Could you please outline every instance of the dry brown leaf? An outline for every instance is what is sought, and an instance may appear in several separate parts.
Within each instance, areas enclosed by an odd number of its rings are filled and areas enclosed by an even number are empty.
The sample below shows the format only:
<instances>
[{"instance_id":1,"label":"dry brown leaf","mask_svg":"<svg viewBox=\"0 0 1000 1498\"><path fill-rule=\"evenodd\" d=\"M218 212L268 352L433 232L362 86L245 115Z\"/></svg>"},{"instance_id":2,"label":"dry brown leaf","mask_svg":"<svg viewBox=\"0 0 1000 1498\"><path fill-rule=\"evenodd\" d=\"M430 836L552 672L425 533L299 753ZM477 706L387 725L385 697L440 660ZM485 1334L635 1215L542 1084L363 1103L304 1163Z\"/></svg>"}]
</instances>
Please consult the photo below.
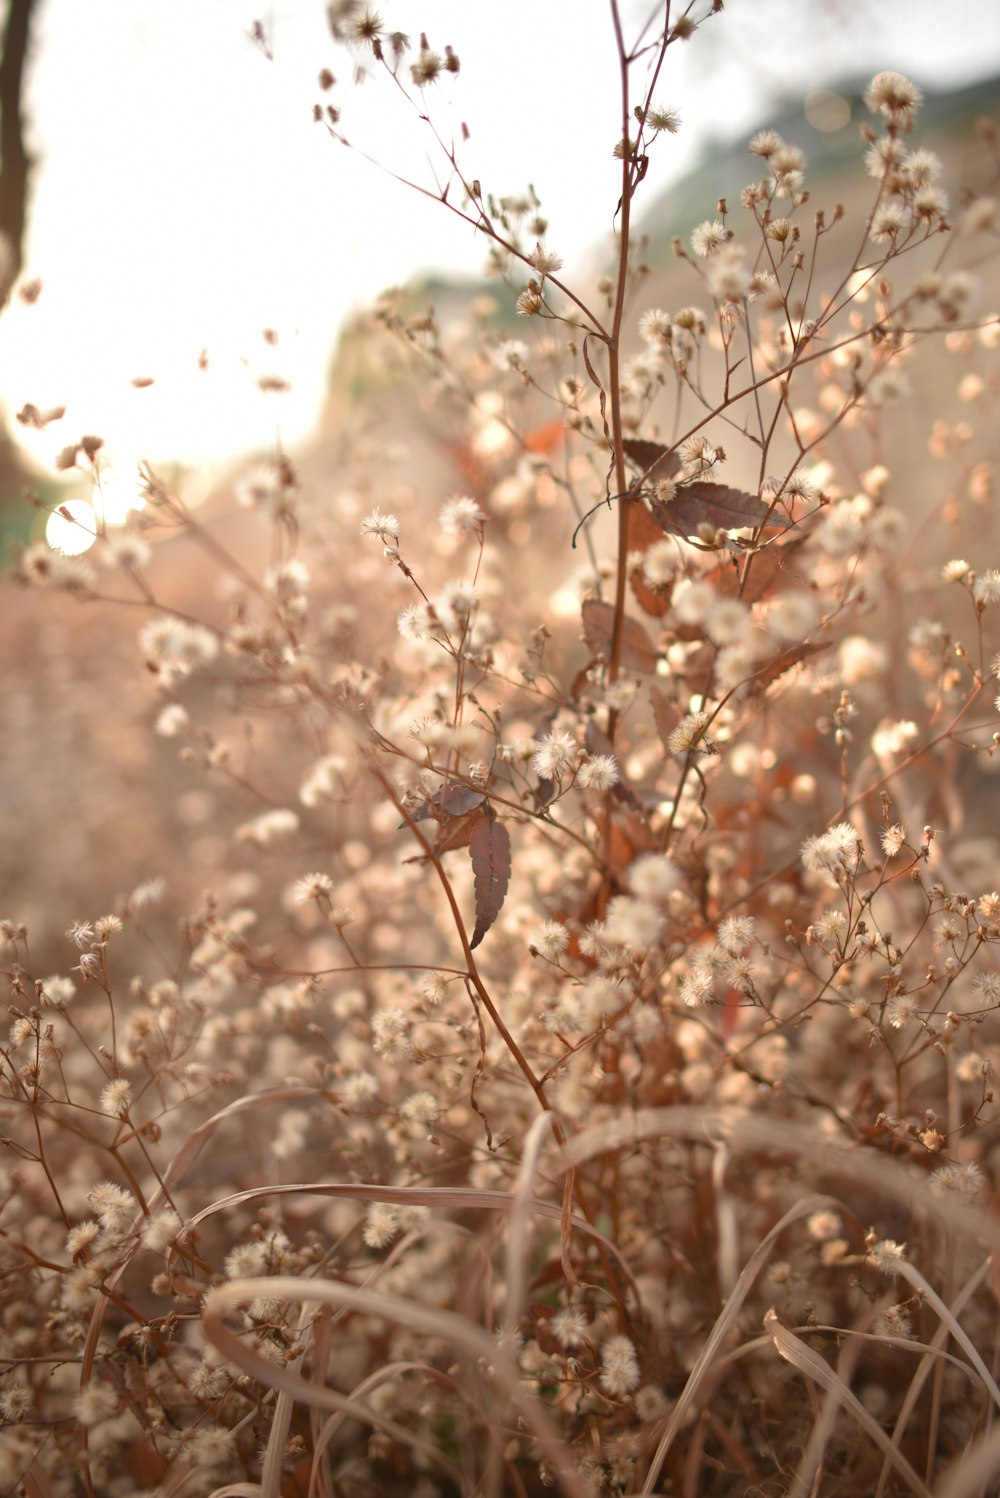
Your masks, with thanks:
<instances>
[{"instance_id":1,"label":"dry brown leaf","mask_svg":"<svg viewBox=\"0 0 1000 1498\"><path fill-rule=\"evenodd\" d=\"M640 470L641 474L640 484L643 489L651 488L662 479L673 477L682 469L682 463L679 457L672 449L659 443L638 439L624 439L623 448L626 456L632 465Z\"/></svg>"},{"instance_id":2,"label":"dry brown leaf","mask_svg":"<svg viewBox=\"0 0 1000 1498\"><path fill-rule=\"evenodd\" d=\"M770 685L794 666L827 648L826 642L818 644L803 644L791 647L781 652L751 677L749 684L752 692L757 693L764 691Z\"/></svg>"},{"instance_id":3,"label":"dry brown leaf","mask_svg":"<svg viewBox=\"0 0 1000 1498\"><path fill-rule=\"evenodd\" d=\"M790 576L788 569L793 559L805 543L806 536L781 544L772 544L752 553L748 565L742 560L739 569L731 563L723 565L706 574L706 578L722 597L740 597L746 604L752 604L777 591ZM744 570L746 579L742 593L738 590L740 575Z\"/></svg>"},{"instance_id":4,"label":"dry brown leaf","mask_svg":"<svg viewBox=\"0 0 1000 1498\"><path fill-rule=\"evenodd\" d=\"M474 874L476 921L474 933L470 944L471 948L477 947L496 919L505 899L511 871L510 838L505 826L490 815L485 815L473 827L469 842L470 855Z\"/></svg>"},{"instance_id":5,"label":"dry brown leaf","mask_svg":"<svg viewBox=\"0 0 1000 1498\"><path fill-rule=\"evenodd\" d=\"M657 651L645 629L636 621L626 617L623 621L621 663L624 669L650 675L656 670ZM606 660L610 658L615 616L614 608L609 604L596 600L588 600L582 607L582 619L585 638L593 654L603 656Z\"/></svg>"},{"instance_id":6,"label":"dry brown leaf","mask_svg":"<svg viewBox=\"0 0 1000 1498\"><path fill-rule=\"evenodd\" d=\"M679 487L674 498L667 502L653 500L651 510L665 532L695 538L703 525L716 530L730 530L758 527L769 513L769 506L757 496L719 484L697 482Z\"/></svg>"}]
</instances>

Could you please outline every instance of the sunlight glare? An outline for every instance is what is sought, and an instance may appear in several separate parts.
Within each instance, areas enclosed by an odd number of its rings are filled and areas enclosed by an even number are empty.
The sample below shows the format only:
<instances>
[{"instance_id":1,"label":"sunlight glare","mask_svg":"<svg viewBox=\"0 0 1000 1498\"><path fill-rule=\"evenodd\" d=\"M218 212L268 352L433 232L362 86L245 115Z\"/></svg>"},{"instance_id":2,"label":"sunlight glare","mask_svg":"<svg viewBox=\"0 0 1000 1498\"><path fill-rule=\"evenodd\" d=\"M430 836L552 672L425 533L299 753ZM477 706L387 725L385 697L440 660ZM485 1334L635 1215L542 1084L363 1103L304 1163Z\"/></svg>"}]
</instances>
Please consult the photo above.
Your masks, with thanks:
<instances>
[{"instance_id":1,"label":"sunlight glare","mask_svg":"<svg viewBox=\"0 0 1000 1498\"><path fill-rule=\"evenodd\" d=\"M130 512L144 508L145 502L142 491L142 484L134 463L129 469L124 466L109 466L101 470L99 482L95 484L90 500L97 515L102 516L106 526L118 526L125 523Z\"/></svg>"},{"instance_id":2,"label":"sunlight glare","mask_svg":"<svg viewBox=\"0 0 1000 1498\"><path fill-rule=\"evenodd\" d=\"M89 501L81 499L70 499L50 514L46 527L45 538L49 546L69 556L81 555L93 545L97 535L97 516Z\"/></svg>"}]
</instances>

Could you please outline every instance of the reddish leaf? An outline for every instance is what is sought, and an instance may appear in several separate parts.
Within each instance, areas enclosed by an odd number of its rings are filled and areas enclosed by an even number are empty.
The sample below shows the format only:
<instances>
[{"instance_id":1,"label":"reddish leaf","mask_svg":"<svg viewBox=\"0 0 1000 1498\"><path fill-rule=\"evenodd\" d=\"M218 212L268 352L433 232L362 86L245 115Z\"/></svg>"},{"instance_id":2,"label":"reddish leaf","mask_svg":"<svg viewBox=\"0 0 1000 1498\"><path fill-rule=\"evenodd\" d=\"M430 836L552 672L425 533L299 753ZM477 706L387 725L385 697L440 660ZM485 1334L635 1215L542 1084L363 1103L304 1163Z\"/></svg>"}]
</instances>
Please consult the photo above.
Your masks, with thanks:
<instances>
[{"instance_id":1,"label":"reddish leaf","mask_svg":"<svg viewBox=\"0 0 1000 1498\"><path fill-rule=\"evenodd\" d=\"M789 575L788 568L793 558L805 544L806 536L783 544L772 544L752 553L748 566L743 560L738 568L730 563L712 570L706 577L723 597L741 597L745 603L752 604L777 591ZM741 595L739 591L739 577L746 570L746 581Z\"/></svg>"},{"instance_id":2,"label":"reddish leaf","mask_svg":"<svg viewBox=\"0 0 1000 1498\"><path fill-rule=\"evenodd\" d=\"M781 652L750 678L750 685L753 692L758 693L765 689L794 666L827 648L827 643L797 645Z\"/></svg>"},{"instance_id":3,"label":"reddish leaf","mask_svg":"<svg viewBox=\"0 0 1000 1498\"><path fill-rule=\"evenodd\" d=\"M681 460L673 450L659 443L637 439L624 439L623 448L626 456L633 465L641 471L641 487L650 488L662 479L675 476L683 466Z\"/></svg>"},{"instance_id":4,"label":"reddish leaf","mask_svg":"<svg viewBox=\"0 0 1000 1498\"><path fill-rule=\"evenodd\" d=\"M670 755L669 742L670 736L681 720L680 710L668 700L664 694L655 687L651 687L650 696L655 724L657 732L666 753Z\"/></svg>"},{"instance_id":5,"label":"reddish leaf","mask_svg":"<svg viewBox=\"0 0 1000 1498\"><path fill-rule=\"evenodd\" d=\"M768 514L769 506L757 496L719 484L697 482L679 487L674 498L667 502L653 500L651 510L665 532L688 537L697 537L700 527L706 525L715 530L731 530L759 526Z\"/></svg>"},{"instance_id":6,"label":"reddish leaf","mask_svg":"<svg viewBox=\"0 0 1000 1498\"><path fill-rule=\"evenodd\" d=\"M628 506L627 549L629 553L644 553L653 543L663 540L663 530L641 501L632 498L622 501ZM672 585L652 588L646 580L641 568L634 568L630 574L630 584L637 602L646 613L654 617L661 617L669 611Z\"/></svg>"},{"instance_id":7,"label":"reddish leaf","mask_svg":"<svg viewBox=\"0 0 1000 1498\"><path fill-rule=\"evenodd\" d=\"M656 670L657 652L645 629L636 621L626 617L623 621L621 664L628 670L646 674L652 674ZM585 638L592 651L610 660L615 614L612 605L596 600L588 600L582 607L582 619Z\"/></svg>"},{"instance_id":8,"label":"reddish leaf","mask_svg":"<svg viewBox=\"0 0 1000 1498\"><path fill-rule=\"evenodd\" d=\"M663 538L662 528L652 516L642 501L634 498L630 498L623 501L628 507L627 546L628 552L644 552L649 546Z\"/></svg>"},{"instance_id":9,"label":"reddish leaf","mask_svg":"<svg viewBox=\"0 0 1000 1498\"><path fill-rule=\"evenodd\" d=\"M478 821L472 830L469 845L474 874L476 923L470 946L474 948L480 943L496 919L502 907L508 887L511 869L510 838L505 826L488 814Z\"/></svg>"},{"instance_id":10,"label":"reddish leaf","mask_svg":"<svg viewBox=\"0 0 1000 1498\"><path fill-rule=\"evenodd\" d=\"M654 588L649 586L641 569L634 569L630 575L630 582L636 601L645 613L653 617L662 617L669 611L672 593L672 585Z\"/></svg>"},{"instance_id":11,"label":"reddish leaf","mask_svg":"<svg viewBox=\"0 0 1000 1498\"><path fill-rule=\"evenodd\" d=\"M444 787L418 809L411 814L412 821L419 822L431 817L440 822L448 818L465 815L485 802L485 793L460 784ZM408 824L404 823L398 824L402 827Z\"/></svg>"}]
</instances>

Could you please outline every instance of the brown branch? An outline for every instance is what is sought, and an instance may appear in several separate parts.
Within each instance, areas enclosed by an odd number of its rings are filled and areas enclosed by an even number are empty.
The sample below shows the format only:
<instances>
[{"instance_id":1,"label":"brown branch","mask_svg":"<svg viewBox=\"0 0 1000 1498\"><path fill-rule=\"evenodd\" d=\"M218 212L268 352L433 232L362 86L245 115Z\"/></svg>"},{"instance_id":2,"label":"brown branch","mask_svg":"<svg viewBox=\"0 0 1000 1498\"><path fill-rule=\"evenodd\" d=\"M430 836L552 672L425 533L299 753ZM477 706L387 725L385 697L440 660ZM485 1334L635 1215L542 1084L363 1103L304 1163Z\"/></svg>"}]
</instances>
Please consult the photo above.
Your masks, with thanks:
<instances>
[{"instance_id":1,"label":"brown branch","mask_svg":"<svg viewBox=\"0 0 1000 1498\"><path fill-rule=\"evenodd\" d=\"M29 44L31 20L36 0L10 0L0 65L0 231L8 242L12 258L10 272L0 280L0 309L6 303L12 285L22 265L29 178L32 163L26 151L24 141L24 121L21 108L25 66Z\"/></svg>"}]
</instances>

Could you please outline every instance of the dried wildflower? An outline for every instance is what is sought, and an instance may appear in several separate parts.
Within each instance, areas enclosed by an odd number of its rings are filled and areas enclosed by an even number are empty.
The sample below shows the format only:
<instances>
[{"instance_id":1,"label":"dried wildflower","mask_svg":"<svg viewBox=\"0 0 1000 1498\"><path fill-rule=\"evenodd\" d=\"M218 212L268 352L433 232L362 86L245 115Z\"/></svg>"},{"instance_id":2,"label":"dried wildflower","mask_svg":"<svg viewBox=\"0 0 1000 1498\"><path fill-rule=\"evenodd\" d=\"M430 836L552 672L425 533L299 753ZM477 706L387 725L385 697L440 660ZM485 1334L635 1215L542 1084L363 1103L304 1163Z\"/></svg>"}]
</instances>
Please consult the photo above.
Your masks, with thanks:
<instances>
[{"instance_id":1,"label":"dried wildflower","mask_svg":"<svg viewBox=\"0 0 1000 1498\"><path fill-rule=\"evenodd\" d=\"M589 1322L586 1314L581 1307L564 1307L555 1313L551 1322L552 1331L561 1346L566 1349L581 1346L586 1342L589 1328Z\"/></svg>"},{"instance_id":2,"label":"dried wildflower","mask_svg":"<svg viewBox=\"0 0 1000 1498\"><path fill-rule=\"evenodd\" d=\"M577 777L577 782L582 788L603 791L609 789L619 781L618 767L613 755L597 755L587 760L582 764Z\"/></svg>"},{"instance_id":3,"label":"dried wildflower","mask_svg":"<svg viewBox=\"0 0 1000 1498\"><path fill-rule=\"evenodd\" d=\"M748 149L751 153L759 156L767 160L784 144L779 134L772 129L763 129L755 134L750 141Z\"/></svg>"},{"instance_id":4,"label":"dried wildflower","mask_svg":"<svg viewBox=\"0 0 1000 1498\"><path fill-rule=\"evenodd\" d=\"M731 242L719 248L711 257L706 272L706 278L709 289L716 302L726 304L738 303L751 292L751 275L743 248Z\"/></svg>"},{"instance_id":5,"label":"dried wildflower","mask_svg":"<svg viewBox=\"0 0 1000 1498\"><path fill-rule=\"evenodd\" d=\"M820 1242L830 1239L841 1231L841 1221L837 1213L826 1208L811 1215L807 1220L806 1226L810 1236L816 1241Z\"/></svg>"},{"instance_id":6,"label":"dried wildflower","mask_svg":"<svg viewBox=\"0 0 1000 1498\"><path fill-rule=\"evenodd\" d=\"M578 757L578 750L574 740L569 734L552 732L544 738L532 758L532 767L537 775L543 779L559 780L569 773L575 765Z\"/></svg>"},{"instance_id":7,"label":"dried wildflower","mask_svg":"<svg viewBox=\"0 0 1000 1498\"><path fill-rule=\"evenodd\" d=\"M611 1398L621 1398L638 1387L641 1375L634 1345L626 1335L616 1335L606 1339L601 1348L602 1368L600 1378L601 1387Z\"/></svg>"},{"instance_id":8,"label":"dried wildflower","mask_svg":"<svg viewBox=\"0 0 1000 1498\"><path fill-rule=\"evenodd\" d=\"M40 981L39 986L39 997L43 1002L56 1009L62 1009L70 1002L77 992L76 986L70 978L59 975L52 975Z\"/></svg>"},{"instance_id":9,"label":"dried wildflower","mask_svg":"<svg viewBox=\"0 0 1000 1498\"><path fill-rule=\"evenodd\" d=\"M387 547L394 547L398 541L400 532L400 523L398 518L394 513L383 514L377 505L370 514L363 520L360 533L364 536L371 535L378 537Z\"/></svg>"},{"instance_id":10,"label":"dried wildflower","mask_svg":"<svg viewBox=\"0 0 1000 1498\"><path fill-rule=\"evenodd\" d=\"M79 950L86 950L95 940L95 934L93 926L88 923L75 921L67 929L65 935Z\"/></svg>"},{"instance_id":11,"label":"dried wildflower","mask_svg":"<svg viewBox=\"0 0 1000 1498\"><path fill-rule=\"evenodd\" d=\"M125 1118L128 1113L131 1101L131 1086L126 1078L118 1078L108 1083L101 1092L100 1099L101 1111L111 1118Z\"/></svg>"},{"instance_id":12,"label":"dried wildflower","mask_svg":"<svg viewBox=\"0 0 1000 1498\"><path fill-rule=\"evenodd\" d=\"M517 296L516 307L517 315L527 317L534 316L541 312L544 305L544 299L537 283L532 282Z\"/></svg>"},{"instance_id":13,"label":"dried wildflower","mask_svg":"<svg viewBox=\"0 0 1000 1498\"><path fill-rule=\"evenodd\" d=\"M414 602L404 606L397 617L397 630L402 638L417 643L432 639L436 623L427 604L422 602Z\"/></svg>"},{"instance_id":14,"label":"dried wildflower","mask_svg":"<svg viewBox=\"0 0 1000 1498\"><path fill-rule=\"evenodd\" d=\"M348 767L347 762L341 755L325 755L313 765L299 791L299 797L303 804L311 808L327 801L342 800L346 798L346 787L344 777Z\"/></svg>"},{"instance_id":15,"label":"dried wildflower","mask_svg":"<svg viewBox=\"0 0 1000 1498\"><path fill-rule=\"evenodd\" d=\"M165 665L182 674L187 674L208 664L217 657L219 646L218 637L205 627L170 617L162 617L152 621L144 627L139 636L139 645L144 657L154 663Z\"/></svg>"},{"instance_id":16,"label":"dried wildflower","mask_svg":"<svg viewBox=\"0 0 1000 1498\"><path fill-rule=\"evenodd\" d=\"M528 345L520 340L508 339L498 345L493 354L493 362L498 369L505 371L523 371L527 363L530 352Z\"/></svg>"},{"instance_id":17,"label":"dried wildflower","mask_svg":"<svg viewBox=\"0 0 1000 1498\"><path fill-rule=\"evenodd\" d=\"M333 887L333 883L330 877L323 872L309 874L299 879L293 887L292 896L293 901L296 905L303 906L312 901L329 900Z\"/></svg>"},{"instance_id":18,"label":"dried wildflower","mask_svg":"<svg viewBox=\"0 0 1000 1498\"><path fill-rule=\"evenodd\" d=\"M900 1265L905 1262L906 1245L889 1239L879 1240L875 1239L866 1245L866 1255L869 1261L884 1274L891 1277L898 1275Z\"/></svg>"},{"instance_id":19,"label":"dried wildflower","mask_svg":"<svg viewBox=\"0 0 1000 1498\"><path fill-rule=\"evenodd\" d=\"M457 496L444 503L439 514L439 522L445 534L458 535L479 530L487 518L475 499L462 496Z\"/></svg>"},{"instance_id":20,"label":"dried wildflower","mask_svg":"<svg viewBox=\"0 0 1000 1498\"><path fill-rule=\"evenodd\" d=\"M703 625L718 603L718 594L709 582L694 580L677 588L672 601L675 615L679 622L690 625Z\"/></svg>"},{"instance_id":21,"label":"dried wildflower","mask_svg":"<svg viewBox=\"0 0 1000 1498\"><path fill-rule=\"evenodd\" d=\"M376 1249L387 1247L400 1232L399 1212L397 1207L391 1203L373 1202L368 1206L365 1225L362 1236L365 1243L369 1248Z\"/></svg>"},{"instance_id":22,"label":"dried wildflower","mask_svg":"<svg viewBox=\"0 0 1000 1498\"><path fill-rule=\"evenodd\" d=\"M544 276L555 272L562 268L563 262L559 256L551 252L544 250L540 243L536 243L534 250L528 258L530 264Z\"/></svg>"},{"instance_id":23,"label":"dried wildflower","mask_svg":"<svg viewBox=\"0 0 1000 1498\"><path fill-rule=\"evenodd\" d=\"M718 928L717 937L719 945L727 952L734 956L739 956L754 939L755 923L753 916L731 916L724 919Z\"/></svg>"},{"instance_id":24,"label":"dried wildflower","mask_svg":"<svg viewBox=\"0 0 1000 1498\"><path fill-rule=\"evenodd\" d=\"M142 1240L144 1248L155 1253L164 1253L175 1243L182 1226L181 1218L173 1208L166 1208L147 1219L142 1229Z\"/></svg>"},{"instance_id":25,"label":"dried wildflower","mask_svg":"<svg viewBox=\"0 0 1000 1498\"><path fill-rule=\"evenodd\" d=\"M849 822L837 824L824 833L810 837L802 844L801 857L807 872L823 875L832 886L838 884L842 878L856 872L861 856L861 846L859 836Z\"/></svg>"},{"instance_id":26,"label":"dried wildflower","mask_svg":"<svg viewBox=\"0 0 1000 1498\"><path fill-rule=\"evenodd\" d=\"M705 626L706 632L714 644L723 645L734 643L745 636L749 628L750 616L747 606L737 599L717 599L708 611Z\"/></svg>"},{"instance_id":27,"label":"dried wildflower","mask_svg":"<svg viewBox=\"0 0 1000 1498\"><path fill-rule=\"evenodd\" d=\"M973 598L978 609L981 610L1000 601L1000 569L991 569L977 576L974 581L972 587Z\"/></svg>"},{"instance_id":28,"label":"dried wildflower","mask_svg":"<svg viewBox=\"0 0 1000 1498\"><path fill-rule=\"evenodd\" d=\"M0 1392L0 1419L13 1425L19 1424L30 1411L32 1404L31 1390L27 1384L20 1381L10 1380Z\"/></svg>"},{"instance_id":29,"label":"dried wildflower","mask_svg":"<svg viewBox=\"0 0 1000 1498\"><path fill-rule=\"evenodd\" d=\"M127 904L130 911L137 914L159 903L164 897L166 890L166 881L161 877L157 877L137 885L128 896Z\"/></svg>"},{"instance_id":30,"label":"dried wildflower","mask_svg":"<svg viewBox=\"0 0 1000 1498\"><path fill-rule=\"evenodd\" d=\"M712 752L712 741L707 738L707 730L711 721L710 714L703 709L685 716L669 735L668 746L670 753L680 756L697 749Z\"/></svg>"},{"instance_id":31,"label":"dried wildflower","mask_svg":"<svg viewBox=\"0 0 1000 1498\"><path fill-rule=\"evenodd\" d=\"M911 993L897 993L890 998L886 1006L886 1021L893 1028L898 1030L903 1028L914 1019L917 1013L917 1003L916 996Z\"/></svg>"},{"instance_id":32,"label":"dried wildflower","mask_svg":"<svg viewBox=\"0 0 1000 1498\"><path fill-rule=\"evenodd\" d=\"M683 1003L689 1007L697 1007L710 1001L713 996L713 971L703 964L696 964L684 976L680 985L680 997Z\"/></svg>"},{"instance_id":33,"label":"dried wildflower","mask_svg":"<svg viewBox=\"0 0 1000 1498\"><path fill-rule=\"evenodd\" d=\"M870 234L871 239L877 244L890 244L906 233L910 226L910 213L904 204L893 201L881 205L876 211L872 219Z\"/></svg>"},{"instance_id":34,"label":"dried wildflower","mask_svg":"<svg viewBox=\"0 0 1000 1498\"><path fill-rule=\"evenodd\" d=\"M803 592L787 592L769 604L764 622L768 633L774 638L781 641L805 641L818 624L818 610L816 602L811 595Z\"/></svg>"},{"instance_id":35,"label":"dried wildflower","mask_svg":"<svg viewBox=\"0 0 1000 1498\"><path fill-rule=\"evenodd\" d=\"M994 1006L1000 1003L1000 971L992 970L976 975L972 982L971 988L977 1006Z\"/></svg>"},{"instance_id":36,"label":"dried wildflower","mask_svg":"<svg viewBox=\"0 0 1000 1498\"><path fill-rule=\"evenodd\" d=\"M441 1111L441 1101L430 1091L421 1091L412 1094L405 1099L401 1107L401 1112L410 1124L421 1130L429 1129Z\"/></svg>"},{"instance_id":37,"label":"dried wildflower","mask_svg":"<svg viewBox=\"0 0 1000 1498\"><path fill-rule=\"evenodd\" d=\"M652 308L643 313L639 320L638 328L640 336L645 343L655 348L660 348L669 339L671 327L671 319L669 314L659 308Z\"/></svg>"},{"instance_id":38,"label":"dried wildflower","mask_svg":"<svg viewBox=\"0 0 1000 1498\"><path fill-rule=\"evenodd\" d=\"M984 1181L983 1172L973 1161L961 1163L947 1164L940 1167L933 1172L930 1179L930 1189L933 1195L940 1197L957 1197L963 1201L972 1202L980 1192Z\"/></svg>"},{"instance_id":39,"label":"dried wildflower","mask_svg":"<svg viewBox=\"0 0 1000 1498\"><path fill-rule=\"evenodd\" d=\"M724 225L719 220L705 221L696 227L691 236L691 244L695 254L702 258L707 258L727 242L729 235Z\"/></svg>"},{"instance_id":40,"label":"dried wildflower","mask_svg":"<svg viewBox=\"0 0 1000 1498\"><path fill-rule=\"evenodd\" d=\"M655 587L665 585L673 580L680 563L675 545L665 537L663 541L654 542L644 553L642 561L643 574L649 585Z\"/></svg>"},{"instance_id":41,"label":"dried wildflower","mask_svg":"<svg viewBox=\"0 0 1000 1498\"><path fill-rule=\"evenodd\" d=\"M265 588L275 595L280 603L287 605L300 601L306 594L310 579L308 570L299 559L291 559L276 568L269 569L265 576Z\"/></svg>"},{"instance_id":42,"label":"dried wildflower","mask_svg":"<svg viewBox=\"0 0 1000 1498\"><path fill-rule=\"evenodd\" d=\"M424 88L436 81L445 66L444 60L435 52L427 48L422 48L416 60L410 65L410 71L413 82L419 88Z\"/></svg>"},{"instance_id":43,"label":"dried wildflower","mask_svg":"<svg viewBox=\"0 0 1000 1498\"><path fill-rule=\"evenodd\" d=\"M356 1072L344 1079L342 1086L342 1095L345 1105L352 1108L361 1108L373 1102L379 1095L378 1079L369 1072Z\"/></svg>"},{"instance_id":44,"label":"dried wildflower","mask_svg":"<svg viewBox=\"0 0 1000 1498\"><path fill-rule=\"evenodd\" d=\"M180 703L169 703L161 709L155 724L155 732L163 737L170 738L178 736L186 732L190 726L190 719L186 710Z\"/></svg>"},{"instance_id":45,"label":"dried wildflower","mask_svg":"<svg viewBox=\"0 0 1000 1498\"><path fill-rule=\"evenodd\" d=\"M635 895L646 900L664 900L679 887L681 881L678 869L667 855L651 853L642 855L629 866L626 877L629 887Z\"/></svg>"},{"instance_id":46,"label":"dried wildflower","mask_svg":"<svg viewBox=\"0 0 1000 1498\"><path fill-rule=\"evenodd\" d=\"M94 1379L78 1394L76 1402L76 1414L79 1421L84 1427L93 1427L110 1418L116 1413L118 1406L118 1394L112 1387Z\"/></svg>"},{"instance_id":47,"label":"dried wildflower","mask_svg":"<svg viewBox=\"0 0 1000 1498\"><path fill-rule=\"evenodd\" d=\"M872 113L880 112L899 123L907 123L922 101L921 91L907 77L892 71L882 71L873 78L865 94L865 103Z\"/></svg>"},{"instance_id":48,"label":"dried wildflower","mask_svg":"<svg viewBox=\"0 0 1000 1498\"><path fill-rule=\"evenodd\" d=\"M988 196L976 197L968 206L961 219L961 233L968 235L984 232L993 228L1000 212L1000 204L995 198Z\"/></svg>"},{"instance_id":49,"label":"dried wildflower","mask_svg":"<svg viewBox=\"0 0 1000 1498\"><path fill-rule=\"evenodd\" d=\"M231 1431L218 1427L211 1426L196 1430L186 1443L184 1451L185 1459L192 1467L210 1472L225 1465L231 1460L235 1445L235 1436ZM259 1347L260 1352L273 1344L261 1343Z\"/></svg>"},{"instance_id":50,"label":"dried wildflower","mask_svg":"<svg viewBox=\"0 0 1000 1498\"><path fill-rule=\"evenodd\" d=\"M886 858L892 858L896 856L904 845L906 840L905 830L897 823L883 829L881 836L881 845Z\"/></svg>"},{"instance_id":51,"label":"dried wildflower","mask_svg":"<svg viewBox=\"0 0 1000 1498\"><path fill-rule=\"evenodd\" d=\"M251 843L261 848L266 848L293 835L299 828L300 820L297 814L290 809L278 808L271 811L266 812L237 828L235 834L237 841Z\"/></svg>"},{"instance_id":52,"label":"dried wildflower","mask_svg":"<svg viewBox=\"0 0 1000 1498\"><path fill-rule=\"evenodd\" d=\"M130 1227L138 1210L135 1200L129 1191L107 1182L95 1188L87 1196L88 1203L103 1227L108 1230L118 1232Z\"/></svg>"},{"instance_id":53,"label":"dried wildflower","mask_svg":"<svg viewBox=\"0 0 1000 1498\"><path fill-rule=\"evenodd\" d=\"M372 1050L388 1062L398 1062L409 1056L412 1050L409 1019L400 1008L390 1008L379 1011L374 1017L372 1023Z\"/></svg>"},{"instance_id":54,"label":"dried wildflower","mask_svg":"<svg viewBox=\"0 0 1000 1498\"><path fill-rule=\"evenodd\" d=\"M152 549L148 543L135 533L126 533L121 535L108 537L107 546L109 556L112 561L134 570L139 570L149 564L152 554Z\"/></svg>"},{"instance_id":55,"label":"dried wildflower","mask_svg":"<svg viewBox=\"0 0 1000 1498\"><path fill-rule=\"evenodd\" d=\"M912 720L882 722L872 735L871 744L873 752L880 760L893 758L908 753L920 735L917 726Z\"/></svg>"},{"instance_id":56,"label":"dried wildflower","mask_svg":"<svg viewBox=\"0 0 1000 1498\"><path fill-rule=\"evenodd\" d=\"M658 941L663 925L663 916L652 903L626 896L616 896L609 902L605 926L605 938L607 942L625 947L640 953L646 951Z\"/></svg>"},{"instance_id":57,"label":"dried wildflower","mask_svg":"<svg viewBox=\"0 0 1000 1498\"><path fill-rule=\"evenodd\" d=\"M645 114L644 125L654 134L664 132L673 134L679 131L681 123L681 117L679 111L671 107L665 108L650 107Z\"/></svg>"},{"instance_id":58,"label":"dried wildflower","mask_svg":"<svg viewBox=\"0 0 1000 1498\"><path fill-rule=\"evenodd\" d=\"M877 1336L896 1337L905 1339L912 1337L913 1333L912 1323L903 1306L894 1304L887 1307L877 1316L873 1325L873 1331Z\"/></svg>"},{"instance_id":59,"label":"dried wildflower","mask_svg":"<svg viewBox=\"0 0 1000 1498\"><path fill-rule=\"evenodd\" d=\"M238 1245L229 1252L224 1261L224 1271L228 1279L254 1278L267 1271L267 1250L265 1244L257 1242Z\"/></svg>"}]
</instances>

